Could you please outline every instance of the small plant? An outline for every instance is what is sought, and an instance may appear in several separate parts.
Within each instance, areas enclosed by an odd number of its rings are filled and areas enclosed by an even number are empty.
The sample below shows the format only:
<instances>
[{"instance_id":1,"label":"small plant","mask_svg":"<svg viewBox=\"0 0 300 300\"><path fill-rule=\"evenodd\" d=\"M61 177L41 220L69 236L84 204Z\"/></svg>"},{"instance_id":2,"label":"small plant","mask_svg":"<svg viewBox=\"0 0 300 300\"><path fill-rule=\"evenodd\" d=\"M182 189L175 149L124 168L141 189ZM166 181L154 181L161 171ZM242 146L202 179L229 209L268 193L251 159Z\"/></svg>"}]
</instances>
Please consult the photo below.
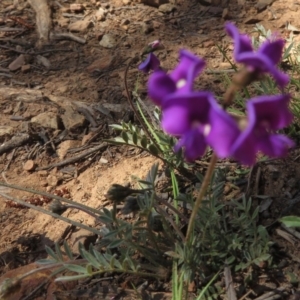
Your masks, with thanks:
<instances>
[{"instance_id":1,"label":"small plant","mask_svg":"<svg viewBox=\"0 0 300 300\"><path fill-rule=\"evenodd\" d=\"M162 281L172 280L173 300L186 299L188 295L188 286L191 281L197 282L198 299L217 299L220 293L220 287L214 283L223 268L229 266L235 273L247 269L250 274L252 267L271 262L270 247L272 246L266 228L258 224L259 207L252 207L252 200L244 197L239 201L231 199L229 203L223 201L223 192L225 181L224 171L215 168L217 159L231 157L244 164L250 166L255 163L258 150L272 157L283 157L295 143L286 136L277 132L292 123L293 116L289 110L291 95L282 92L289 82L289 77L277 67L282 55L284 44L283 40L273 36L261 27L256 29L266 38L257 44L258 49L254 50L250 37L241 34L233 24L228 23L225 30L235 43L234 58L237 63L245 64L245 68L235 74L220 104L210 91L195 91L193 86L195 78L200 74L205 65L204 61L185 49L180 52L180 61L176 68L168 74L160 69L160 62L153 52L161 46L159 41L150 44L143 53L148 55L138 68L146 73L153 70L148 82L149 96L157 106L153 114L145 115L139 95L135 94L136 104L128 97L130 103L142 125L142 129L130 123L115 124L111 126L121 134L111 142L118 144L127 144L140 148L161 159L170 172L172 185L173 198L171 203L161 198L156 185L158 178L158 164L153 165L145 179L137 179L138 189L132 189L114 183L107 193L107 198L113 202L113 209L93 210L89 211L102 225L101 230L92 228L98 237L98 242L86 249L80 244L79 249L81 260L75 260L67 244L63 247L68 259L63 259L62 251L57 244L55 250L46 249L51 258L38 262L48 268L56 268L56 273L63 273L55 281L66 281L105 274L125 273ZM180 191L177 174L192 174L186 161L192 163L207 152L210 147L211 160L204 178L200 178L201 187L196 196L186 190ZM227 110L234 102L237 92L242 91L250 98L247 87L262 80L266 74L271 75L256 88L260 95L244 101L245 115L231 115ZM117 217L117 206L120 202L124 204L121 212L125 214L133 212L139 215L132 222ZM8 292L13 284L6 284L2 289L3 294ZM81 205L82 209L89 209ZM65 201L61 198L56 200Z\"/></svg>"}]
</instances>

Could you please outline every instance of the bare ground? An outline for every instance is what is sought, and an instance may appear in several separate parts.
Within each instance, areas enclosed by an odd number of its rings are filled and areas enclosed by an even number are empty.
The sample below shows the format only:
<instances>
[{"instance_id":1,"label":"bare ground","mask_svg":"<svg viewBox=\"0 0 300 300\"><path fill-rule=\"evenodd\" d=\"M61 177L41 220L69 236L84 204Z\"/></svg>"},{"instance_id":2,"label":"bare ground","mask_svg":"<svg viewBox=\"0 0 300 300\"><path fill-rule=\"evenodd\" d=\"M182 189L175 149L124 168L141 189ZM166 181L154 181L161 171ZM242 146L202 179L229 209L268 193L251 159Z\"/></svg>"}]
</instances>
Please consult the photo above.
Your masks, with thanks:
<instances>
[{"instance_id":1,"label":"bare ground","mask_svg":"<svg viewBox=\"0 0 300 300\"><path fill-rule=\"evenodd\" d=\"M231 42L224 32L223 27L227 19L235 22L242 31L253 33L254 24L259 23L285 37L290 33L285 26L287 22L300 29L299 5L297 1L278 0L273 3L266 1L215 1L211 3L200 1L177 1L166 13L157 8L128 0L96 1L49 1L52 34L70 33L84 40L74 41L74 36L62 37L60 41L53 38L41 46L36 27L35 14L28 1L13 1L3 0L0 4L0 101L1 108L0 140L3 145L10 144L13 138L18 140L28 134L26 141L0 153L0 167L3 181L49 192L60 191L63 195L95 208L112 206L104 196L111 183L126 184L132 182L131 174L142 178L157 160L134 148L109 145L89 156L71 163L55 167L56 164L98 145L105 139L110 138L115 134L107 125L130 120L135 121L127 102L124 84L124 71L130 58L141 52L145 45L157 39L161 40L166 48L157 54L165 69L171 69L177 62L179 49L186 48L205 58L207 62L206 70L197 81L198 88L211 89L220 97L225 89L222 73L231 67L223 58L215 44L232 49ZM250 195L268 195L269 203L260 215L262 223L269 226L273 239L278 245L278 261L285 261L278 276L264 271L246 299L254 299L264 292L282 288L288 292L282 299L296 299L297 288L289 283L286 274L293 273L300 277L299 250L299 239L278 233L278 223L274 223L286 208L299 215L299 205L296 200L299 193L300 172L298 150L294 150L287 159L259 163L248 178ZM2 279L25 272L24 268L35 268L29 263L46 256L44 247L62 239L74 244L74 233L67 224L35 211L13 207L0 200L0 260ZM54 286L52 282L45 291L27 299L106 299L98 290L93 293L92 287L88 287L86 294L80 295L65 291L75 289L76 284ZM146 76L139 73L134 65L130 70L128 78L130 90L136 89L151 110L152 106L146 95ZM65 216L94 227L94 220L82 212L70 209ZM31 282L11 299L24 299L34 286ZM12 195L23 199L33 197L21 191L13 191ZM159 299L171 297L166 287L162 295L153 295ZM107 37L111 39L110 46L101 44ZM53 291L61 291L60 296L53 296ZM227 189L227 197L233 191ZM257 198L256 203L261 204L261 200Z\"/></svg>"}]
</instances>

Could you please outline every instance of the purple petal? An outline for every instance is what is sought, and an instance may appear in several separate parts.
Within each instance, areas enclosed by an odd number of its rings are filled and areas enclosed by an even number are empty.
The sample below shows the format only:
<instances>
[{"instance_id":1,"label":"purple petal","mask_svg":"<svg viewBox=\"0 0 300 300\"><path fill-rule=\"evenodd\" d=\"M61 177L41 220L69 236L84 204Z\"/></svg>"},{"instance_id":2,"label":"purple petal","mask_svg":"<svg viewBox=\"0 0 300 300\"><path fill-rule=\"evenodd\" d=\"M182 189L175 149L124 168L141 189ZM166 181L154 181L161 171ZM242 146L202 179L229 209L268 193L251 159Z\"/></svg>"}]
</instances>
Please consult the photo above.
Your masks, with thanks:
<instances>
[{"instance_id":1,"label":"purple petal","mask_svg":"<svg viewBox=\"0 0 300 300\"><path fill-rule=\"evenodd\" d=\"M176 104L171 106L167 109L163 110L162 120L161 125L164 131L170 134L175 136L179 136L183 134L188 130L191 128L190 117L190 113L187 107L183 105L176 105Z\"/></svg>"},{"instance_id":2,"label":"purple petal","mask_svg":"<svg viewBox=\"0 0 300 300\"><path fill-rule=\"evenodd\" d=\"M170 77L169 75L162 71L155 71L150 77L148 81L148 92L149 96L153 101L155 104L161 106L162 104L163 99L168 95L174 93L176 90L176 86L174 82Z\"/></svg>"},{"instance_id":3,"label":"purple petal","mask_svg":"<svg viewBox=\"0 0 300 300\"><path fill-rule=\"evenodd\" d=\"M276 130L281 129L289 125L293 121L293 116L288 107L290 98L290 95L286 94L284 95L264 96L260 96L252 99L247 102L248 115L251 119L253 113L256 117L256 123L263 123L262 126L265 127L265 130Z\"/></svg>"},{"instance_id":4,"label":"purple petal","mask_svg":"<svg viewBox=\"0 0 300 300\"><path fill-rule=\"evenodd\" d=\"M295 146L295 144L292 140L287 137L283 135L273 134L272 134L260 140L257 146L258 149L270 157L282 157L286 155L288 151L289 148Z\"/></svg>"},{"instance_id":5,"label":"purple petal","mask_svg":"<svg viewBox=\"0 0 300 300\"><path fill-rule=\"evenodd\" d=\"M160 62L156 56L152 53L150 53L144 61L140 64L138 68L139 70L144 72L147 73L151 70L157 70L159 68L160 64Z\"/></svg>"},{"instance_id":6,"label":"purple petal","mask_svg":"<svg viewBox=\"0 0 300 300\"><path fill-rule=\"evenodd\" d=\"M205 141L204 137L200 130L196 127L188 131L184 134L176 145L175 144L174 150L177 152L180 148L184 147L184 154L186 159L191 162L193 161L204 154L207 145Z\"/></svg>"},{"instance_id":7,"label":"purple petal","mask_svg":"<svg viewBox=\"0 0 300 300\"><path fill-rule=\"evenodd\" d=\"M256 157L256 152L257 152L255 135L253 133L256 123L256 118L255 111L253 106L247 106L248 116L248 124L246 128L240 135L236 140L233 145L231 151L231 155L240 162L245 165L252 165L255 163Z\"/></svg>"},{"instance_id":8,"label":"purple petal","mask_svg":"<svg viewBox=\"0 0 300 300\"><path fill-rule=\"evenodd\" d=\"M243 35L239 33L239 31L236 26L232 23L227 23L225 26L225 28L229 36L231 36L231 38L233 38L235 46L234 49L234 55L235 59L239 54L246 52L253 52L253 48L252 45L251 40L247 35Z\"/></svg>"},{"instance_id":9,"label":"purple petal","mask_svg":"<svg viewBox=\"0 0 300 300\"><path fill-rule=\"evenodd\" d=\"M185 83L188 87L190 90L192 87L194 79L199 75L199 74L202 70L204 68L205 64L204 60L201 59L195 55L186 50L181 50L180 53L180 61L176 68L174 69L170 75L173 80L175 81L176 85L179 84L178 88L182 88L182 81L185 81Z\"/></svg>"},{"instance_id":10,"label":"purple petal","mask_svg":"<svg viewBox=\"0 0 300 300\"><path fill-rule=\"evenodd\" d=\"M205 125L209 121L210 100L213 96L208 92L195 92L191 93L175 93L165 98L162 107L163 114L162 123L162 128L168 133L174 135L180 135L184 133L187 129L201 124Z\"/></svg>"},{"instance_id":11,"label":"purple petal","mask_svg":"<svg viewBox=\"0 0 300 300\"><path fill-rule=\"evenodd\" d=\"M282 55L282 51L284 46L284 42L281 38L274 41L268 40L262 44L258 51L254 52L252 47L250 38L246 35L240 34L236 26L231 23L227 23L225 27L229 35L233 38L234 42L234 57L237 62L242 63L246 65L254 72L263 73L267 72L271 74L275 80L278 85L283 88L288 84L289 80L289 76L280 71L276 66L280 61Z\"/></svg>"},{"instance_id":12,"label":"purple petal","mask_svg":"<svg viewBox=\"0 0 300 300\"><path fill-rule=\"evenodd\" d=\"M224 158L230 155L232 146L238 137L240 133L236 121L226 112L214 101L211 106L209 117L210 121L210 132L206 138L207 142L213 149L216 153L219 158Z\"/></svg>"},{"instance_id":13,"label":"purple petal","mask_svg":"<svg viewBox=\"0 0 300 300\"><path fill-rule=\"evenodd\" d=\"M285 44L283 40L281 39L279 39L271 42L268 40L265 41L260 47L258 51L258 53L260 53L268 57L271 61L273 65L277 65L280 61L282 56L282 52Z\"/></svg>"},{"instance_id":14,"label":"purple petal","mask_svg":"<svg viewBox=\"0 0 300 300\"><path fill-rule=\"evenodd\" d=\"M277 69L277 68L268 57L262 54L258 53L249 53L245 52L247 53L242 53L236 56L235 58L237 62L242 63L243 63L248 66L253 70L251 71L261 72L265 73L266 72L270 73L281 88L285 87L288 84L289 80L289 76L282 72Z\"/></svg>"},{"instance_id":15,"label":"purple petal","mask_svg":"<svg viewBox=\"0 0 300 300\"><path fill-rule=\"evenodd\" d=\"M257 148L256 147L256 141L254 137L251 133L252 133L253 126L250 125L244 132L242 132L233 145L231 149L231 156L232 156L243 164L246 165L252 165L255 163L256 157Z\"/></svg>"}]
</instances>

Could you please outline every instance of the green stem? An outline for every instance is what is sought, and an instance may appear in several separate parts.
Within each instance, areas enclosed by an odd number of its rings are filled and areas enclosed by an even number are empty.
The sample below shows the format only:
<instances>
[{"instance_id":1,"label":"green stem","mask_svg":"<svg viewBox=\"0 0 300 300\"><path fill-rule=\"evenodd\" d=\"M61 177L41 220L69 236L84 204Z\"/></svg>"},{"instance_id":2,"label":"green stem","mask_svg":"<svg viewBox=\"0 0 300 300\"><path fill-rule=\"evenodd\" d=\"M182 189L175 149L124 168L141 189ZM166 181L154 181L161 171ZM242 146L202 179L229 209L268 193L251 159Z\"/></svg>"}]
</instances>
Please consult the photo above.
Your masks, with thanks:
<instances>
[{"instance_id":1,"label":"green stem","mask_svg":"<svg viewBox=\"0 0 300 300\"><path fill-rule=\"evenodd\" d=\"M192 212L189 222L186 236L185 240L186 244L189 241L192 231L194 227L195 219L197 215L198 211L199 208L205 195L210 182L212 177L213 173L217 160L217 156L213 153L212 157L211 158L209 166L206 173L195 203Z\"/></svg>"}]
</instances>

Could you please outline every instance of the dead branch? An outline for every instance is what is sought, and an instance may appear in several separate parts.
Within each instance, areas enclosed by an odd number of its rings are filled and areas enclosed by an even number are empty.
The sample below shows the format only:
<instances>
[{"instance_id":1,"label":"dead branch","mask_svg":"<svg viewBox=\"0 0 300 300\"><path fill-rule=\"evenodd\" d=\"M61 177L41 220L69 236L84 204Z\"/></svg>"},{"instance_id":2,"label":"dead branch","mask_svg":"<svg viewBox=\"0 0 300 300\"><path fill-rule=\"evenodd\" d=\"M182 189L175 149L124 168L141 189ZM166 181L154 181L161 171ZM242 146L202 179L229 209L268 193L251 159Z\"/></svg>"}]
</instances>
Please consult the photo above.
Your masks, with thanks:
<instances>
[{"instance_id":1,"label":"dead branch","mask_svg":"<svg viewBox=\"0 0 300 300\"><path fill-rule=\"evenodd\" d=\"M86 42L86 40L82 38L78 37L73 34L69 33L50 33L50 39L53 40L71 40L77 42L81 44L85 44Z\"/></svg>"},{"instance_id":2,"label":"dead branch","mask_svg":"<svg viewBox=\"0 0 300 300\"><path fill-rule=\"evenodd\" d=\"M37 171L42 170L46 170L51 169L55 167L59 167L64 166L71 163L77 162L77 161L86 157L95 152L107 147L108 143L104 142L99 145L90 149L87 151L76 156L54 164L43 167L36 168Z\"/></svg>"},{"instance_id":3,"label":"dead branch","mask_svg":"<svg viewBox=\"0 0 300 300\"><path fill-rule=\"evenodd\" d=\"M10 140L7 142L0 145L0 155L24 144L29 141L30 137L30 135L28 134L22 134L14 136L11 140Z\"/></svg>"},{"instance_id":4,"label":"dead branch","mask_svg":"<svg viewBox=\"0 0 300 300\"><path fill-rule=\"evenodd\" d=\"M51 20L50 15L51 13L48 5L46 0L28 0L29 4L31 5L34 10L36 14L36 20L37 30L39 37L38 46L41 46L49 41L49 35L51 24Z\"/></svg>"}]
</instances>

